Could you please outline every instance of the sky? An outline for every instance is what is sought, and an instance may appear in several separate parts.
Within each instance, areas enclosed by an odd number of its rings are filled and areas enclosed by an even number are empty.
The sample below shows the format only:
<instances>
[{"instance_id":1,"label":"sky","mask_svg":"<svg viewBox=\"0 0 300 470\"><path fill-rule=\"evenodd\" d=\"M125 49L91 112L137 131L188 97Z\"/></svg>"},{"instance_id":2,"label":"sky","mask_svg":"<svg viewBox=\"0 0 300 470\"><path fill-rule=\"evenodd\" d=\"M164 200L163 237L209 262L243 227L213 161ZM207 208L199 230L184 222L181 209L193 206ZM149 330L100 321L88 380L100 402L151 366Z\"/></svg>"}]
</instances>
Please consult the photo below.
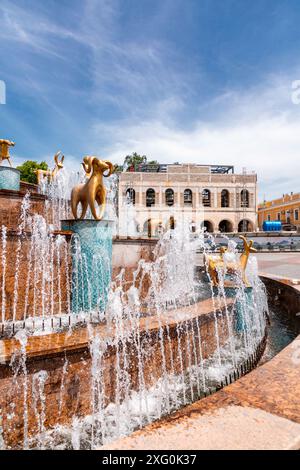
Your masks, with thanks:
<instances>
[{"instance_id":1,"label":"sky","mask_svg":"<svg viewBox=\"0 0 300 470\"><path fill-rule=\"evenodd\" d=\"M14 140L16 144L12 151L14 166L28 159L51 162L57 149L65 153L66 165L73 168L80 165L84 154L97 155L121 164L126 155L135 151L161 163L192 162L203 164L233 164L236 171L258 172L259 199L277 197L284 193L300 191L300 95L295 97L300 78L300 0L16 0L0 0L0 82L6 86L6 104L0 104L0 137Z\"/></svg>"}]
</instances>

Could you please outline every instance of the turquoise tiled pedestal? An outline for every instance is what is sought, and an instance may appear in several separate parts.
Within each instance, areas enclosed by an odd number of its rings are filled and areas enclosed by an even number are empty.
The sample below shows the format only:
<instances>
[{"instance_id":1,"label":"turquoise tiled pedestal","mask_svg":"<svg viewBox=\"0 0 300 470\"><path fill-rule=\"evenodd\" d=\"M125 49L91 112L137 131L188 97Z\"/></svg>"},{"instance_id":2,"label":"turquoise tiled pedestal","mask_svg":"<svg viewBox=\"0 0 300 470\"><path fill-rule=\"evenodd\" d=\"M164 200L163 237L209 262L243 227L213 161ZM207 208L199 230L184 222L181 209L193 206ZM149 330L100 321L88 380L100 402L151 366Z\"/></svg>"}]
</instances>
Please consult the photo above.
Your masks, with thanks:
<instances>
[{"instance_id":1,"label":"turquoise tiled pedestal","mask_svg":"<svg viewBox=\"0 0 300 470\"><path fill-rule=\"evenodd\" d=\"M0 166L0 189L14 190L19 191L20 189L20 171L14 168L4 166Z\"/></svg>"},{"instance_id":2,"label":"turquoise tiled pedestal","mask_svg":"<svg viewBox=\"0 0 300 470\"><path fill-rule=\"evenodd\" d=\"M70 230L75 233L72 239L72 310L74 313L95 311L104 311L106 304L111 281L112 259L112 237L113 221L107 220L97 221L93 219L86 219L84 220L65 220L61 222L62 230Z\"/></svg>"},{"instance_id":3,"label":"turquoise tiled pedestal","mask_svg":"<svg viewBox=\"0 0 300 470\"><path fill-rule=\"evenodd\" d=\"M235 316L235 323L234 321L235 331L238 333L244 332L249 328L249 324L247 326L246 315L246 309L248 313L252 311L253 307L253 287L244 287L244 295L240 299L239 289L235 287L224 287L226 297L236 299L234 308ZM217 296L218 289L214 286L214 292ZM250 314L250 319L252 316ZM247 322L249 323L249 318Z\"/></svg>"}]
</instances>

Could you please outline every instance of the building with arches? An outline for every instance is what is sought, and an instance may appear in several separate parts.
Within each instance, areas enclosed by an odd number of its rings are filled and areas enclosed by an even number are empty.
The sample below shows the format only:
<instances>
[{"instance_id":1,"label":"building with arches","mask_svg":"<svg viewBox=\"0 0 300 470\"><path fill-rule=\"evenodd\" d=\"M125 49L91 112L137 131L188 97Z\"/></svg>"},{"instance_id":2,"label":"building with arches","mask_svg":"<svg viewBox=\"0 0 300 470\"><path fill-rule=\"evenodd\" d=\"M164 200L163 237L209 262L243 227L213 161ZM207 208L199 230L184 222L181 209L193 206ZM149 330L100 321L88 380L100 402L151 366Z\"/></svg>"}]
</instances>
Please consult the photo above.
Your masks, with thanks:
<instances>
[{"instance_id":1,"label":"building with arches","mask_svg":"<svg viewBox=\"0 0 300 470\"><path fill-rule=\"evenodd\" d=\"M119 218L125 217L121 209L125 198L130 198L135 210L135 218L140 228L140 235L147 237L156 237L165 230L173 228L179 223L184 223L195 230L203 226L207 232L224 233L257 231L257 174L251 173L235 174L233 166L186 164L171 164L169 165L160 165L154 169L147 165L141 166L138 172L124 172L119 175L119 189L118 193L119 213Z\"/></svg>"}]
</instances>

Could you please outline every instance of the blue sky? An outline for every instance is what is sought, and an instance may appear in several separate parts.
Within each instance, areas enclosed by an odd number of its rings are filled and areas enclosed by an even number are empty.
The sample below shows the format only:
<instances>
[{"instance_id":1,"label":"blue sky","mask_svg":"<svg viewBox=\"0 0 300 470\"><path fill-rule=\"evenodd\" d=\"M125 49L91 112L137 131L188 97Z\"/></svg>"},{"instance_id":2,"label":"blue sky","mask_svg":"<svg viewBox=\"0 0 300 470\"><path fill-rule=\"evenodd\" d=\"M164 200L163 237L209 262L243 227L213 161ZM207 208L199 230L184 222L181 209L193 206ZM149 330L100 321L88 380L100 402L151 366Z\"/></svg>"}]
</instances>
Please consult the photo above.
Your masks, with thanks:
<instances>
[{"instance_id":1,"label":"blue sky","mask_svg":"<svg viewBox=\"0 0 300 470\"><path fill-rule=\"evenodd\" d=\"M300 107L291 102L292 82L300 78L300 4L298 0L46 0L0 0L0 80L6 81L6 105L0 105L0 121L1 137L15 139L16 145L13 151L15 164L27 159L50 160L58 148L63 151L70 166L78 165L85 154L96 154L120 163L126 154L136 151L163 162L183 161L187 162L235 164L237 172L244 167L258 172L260 196L273 197L289 191L299 191L300 158Z\"/></svg>"}]
</instances>

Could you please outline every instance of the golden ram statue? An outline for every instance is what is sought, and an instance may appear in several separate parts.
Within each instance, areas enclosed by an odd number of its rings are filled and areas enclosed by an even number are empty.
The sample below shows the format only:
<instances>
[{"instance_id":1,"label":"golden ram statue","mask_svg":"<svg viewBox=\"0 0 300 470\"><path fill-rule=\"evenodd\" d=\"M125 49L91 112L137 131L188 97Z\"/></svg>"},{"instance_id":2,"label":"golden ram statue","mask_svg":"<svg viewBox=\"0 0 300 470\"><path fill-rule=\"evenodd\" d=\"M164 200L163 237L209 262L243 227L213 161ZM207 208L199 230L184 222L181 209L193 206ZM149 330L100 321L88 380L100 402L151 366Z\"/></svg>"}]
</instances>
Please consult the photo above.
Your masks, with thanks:
<instances>
[{"instance_id":1,"label":"golden ram statue","mask_svg":"<svg viewBox=\"0 0 300 470\"><path fill-rule=\"evenodd\" d=\"M11 167L12 167L11 160L10 161L9 147L14 146L15 146L15 142L13 142L9 140L4 139L0 139L0 166L4 160L7 160L10 166Z\"/></svg>"},{"instance_id":2,"label":"golden ram statue","mask_svg":"<svg viewBox=\"0 0 300 470\"><path fill-rule=\"evenodd\" d=\"M210 278L214 286L218 286L219 280L218 271L223 271L224 274L236 275L239 273L241 274L244 285L248 288L249 283L246 277L246 269L250 253L258 251L253 247L253 240L250 240L248 244L246 237L242 236L238 236L243 240L244 247L244 251L240 256L239 261L233 260L235 261L224 259L224 255L228 253L226 248L221 247L220 251L220 255L205 254L205 264Z\"/></svg>"},{"instance_id":3,"label":"golden ram statue","mask_svg":"<svg viewBox=\"0 0 300 470\"><path fill-rule=\"evenodd\" d=\"M61 151L58 151L54 156L54 161L55 165L52 171L50 170L45 170L39 169L34 171L34 172L37 176L38 185L39 183L40 185L44 178L46 178L51 181L53 180L59 171L63 168L64 156ZM61 159L59 160L60 155Z\"/></svg>"},{"instance_id":4,"label":"golden ram statue","mask_svg":"<svg viewBox=\"0 0 300 470\"><path fill-rule=\"evenodd\" d=\"M72 189L71 196L71 207L74 218L78 220L77 210L79 203L81 203L82 209L80 219L84 218L88 208L89 207L95 220L102 220L105 211L106 197L106 189L103 180L103 176L108 177L113 173L115 168L113 164L107 160L102 160L94 156L85 156L82 164L86 174L89 178L85 183L77 185ZM101 205L100 213L98 215L95 206L95 200L99 206ZM104 174L107 170L108 174Z\"/></svg>"}]
</instances>

